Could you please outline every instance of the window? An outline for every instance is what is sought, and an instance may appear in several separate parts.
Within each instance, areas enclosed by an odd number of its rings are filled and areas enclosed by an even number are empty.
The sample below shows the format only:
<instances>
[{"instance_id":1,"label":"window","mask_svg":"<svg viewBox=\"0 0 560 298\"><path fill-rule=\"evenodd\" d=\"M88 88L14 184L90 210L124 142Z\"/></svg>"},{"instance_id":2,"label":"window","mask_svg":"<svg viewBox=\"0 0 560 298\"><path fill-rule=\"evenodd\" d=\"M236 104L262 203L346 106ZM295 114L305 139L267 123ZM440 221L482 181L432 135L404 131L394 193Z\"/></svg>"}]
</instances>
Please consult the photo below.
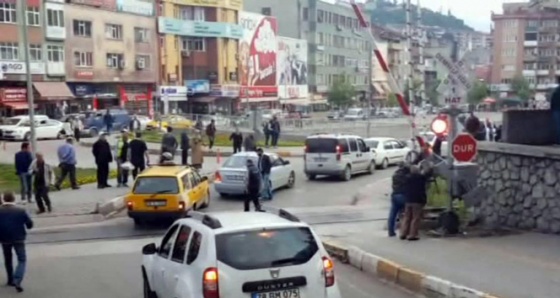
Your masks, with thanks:
<instances>
[{"instance_id":1,"label":"window","mask_svg":"<svg viewBox=\"0 0 560 298\"><path fill-rule=\"evenodd\" d=\"M73 28L74 36L89 37L91 37L92 33L92 25L91 21L77 20L73 20Z\"/></svg>"},{"instance_id":2,"label":"window","mask_svg":"<svg viewBox=\"0 0 560 298\"><path fill-rule=\"evenodd\" d=\"M134 30L135 42L140 43L144 42L148 42L149 38L149 31L148 29L135 27Z\"/></svg>"},{"instance_id":3,"label":"window","mask_svg":"<svg viewBox=\"0 0 560 298\"><path fill-rule=\"evenodd\" d=\"M302 16L304 21L308 21L309 17L309 14L308 7L304 7L303 9Z\"/></svg>"},{"instance_id":4,"label":"window","mask_svg":"<svg viewBox=\"0 0 560 298\"><path fill-rule=\"evenodd\" d=\"M123 36L122 33L122 25L108 24L106 24L105 32L106 38L110 39L121 40Z\"/></svg>"},{"instance_id":5,"label":"window","mask_svg":"<svg viewBox=\"0 0 560 298\"><path fill-rule=\"evenodd\" d=\"M189 249L186 262L188 266L189 265L192 264L196 259L199 253L202 242L202 235L198 232L195 231L191 240Z\"/></svg>"},{"instance_id":6,"label":"window","mask_svg":"<svg viewBox=\"0 0 560 298\"><path fill-rule=\"evenodd\" d=\"M92 67L93 65L93 53L89 52L75 51L74 54L74 65L80 67Z\"/></svg>"},{"instance_id":7,"label":"window","mask_svg":"<svg viewBox=\"0 0 560 298\"><path fill-rule=\"evenodd\" d=\"M19 58L18 45L17 43L0 43L0 60L18 60Z\"/></svg>"},{"instance_id":8,"label":"window","mask_svg":"<svg viewBox=\"0 0 560 298\"><path fill-rule=\"evenodd\" d=\"M42 47L41 45L31 44L29 47L29 56L31 61L42 61Z\"/></svg>"},{"instance_id":9,"label":"window","mask_svg":"<svg viewBox=\"0 0 560 298\"><path fill-rule=\"evenodd\" d=\"M171 256L171 260L175 262L182 263L184 262L187 245L190 235L191 230L190 227L184 226L182 226L177 236L173 250Z\"/></svg>"},{"instance_id":10,"label":"window","mask_svg":"<svg viewBox=\"0 0 560 298\"><path fill-rule=\"evenodd\" d=\"M310 138L305 141L306 154L307 153L336 153L336 149L338 145L338 140L333 138Z\"/></svg>"},{"instance_id":11,"label":"window","mask_svg":"<svg viewBox=\"0 0 560 298\"><path fill-rule=\"evenodd\" d=\"M387 150L392 150L393 148L392 143L389 141L388 141L384 143L384 149Z\"/></svg>"},{"instance_id":12,"label":"window","mask_svg":"<svg viewBox=\"0 0 560 298\"><path fill-rule=\"evenodd\" d=\"M48 61L51 62L64 62L64 50L63 46L53 45L47 45Z\"/></svg>"},{"instance_id":13,"label":"window","mask_svg":"<svg viewBox=\"0 0 560 298\"><path fill-rule=\"evenodd\" d=\"M28 26L40 26L40 16L39 7L27 7L26 21Z\"/></svg>"},{"instance_id":14,"label":"window","mask_svg":"<svg viewBox=\"0 0 560 298\"><path fill-rule=\"evenodd\" d=\"M358 147L360 152L367 152L366 147L367 149L367 147L362 139L358 139Z\"/></svg>"},{"instance_id":15,"label":"window","mask_svg":"<svg viewBox=\"0 0 560 298\"><path fill-rule=\"evenodd\" d=\"M181 41L182 45L181 49L184 50L193 51L204 52L205 50L205 39L203 38L182 38Z\"/></svg>"},{"instance_id":16,"label":"window","mask_svg":"<svg viewBox=\"0 0 560 298\"><path fill-rule=\"evenodd\" d=\"M356 139L352 138L349 139L350 151L354 152L359 150L358 149Z\"/></svg>"},{"instance_id":17,"label":"window","mask_svg":"<svg viewBox=\"0 0 560 298\"><path fill-rule=\"evenodd\" d=\"M14 3L0 3L0 23L16 23L17 21L16 6Z\"/></svg>"},{"instance_id":18,"label":"window","mask_svg":"<svg viewBox=\"0 0 560 298\"><path fill-rule=\"evenodd\" d=\"M47 9L47 26L54 27L65 27L64 18L64 14L62 10L59 10Z\"/></svg>"},{"instance_id":19,"label":"window","mask_svg":"<svg viewBox=\"0 0 560 298\"><path fill-rule=\"evenodd\" d=\"M318 245L309 228L301 227L303 228L285 228L247 231L232 233L225 233L216 235L216 241L217 259L221 262L229 266L239 270L250 270L274 267L291 266L304 264L310 260L318 251Z\"/></svg>"},{"instance_id":20,"label":"window","mask_svg":"<svg viewBox=\"0 0 560 298\"><path fill-rule=\"evenodd\" d=\"M148 55L137 55L136 57L137 69L141 70L142 69L146 69L150 67L150 56Z\"/></svg>"},{"instance_id":21,"label":"window","mask_svg":"<svg viewBox=\"0 0 560 298\"><path fill-rule=\"evenodd\" d=\"M319 23L323 23L324 17L324 11L320 10L318 10L317 13L317 22Z\"/></svg>"},{"instance_id":22,"label":"window","mask_svg":"<svg viewBox=\"0 0 560 298\"><path fill-rule=\"evenodd\" d=\"M201 21L205 21L205 11L204 7L184 6L186 7L180 7L179 9L177 18L185 20Z\"/></svg>"},{"instance_id":23,"label":"window","mask_svg":"<svg viewBox=\"0 0 560 298\"><path fill-rule=\"evenodd\" d=\"M237 156L231 156L226 160L222 166L224 168L230 168L237 169L246 168L246 162L248 158L247 157ZM257 159L255 155L255 157L251 156L250 160L251 158L256 165L258 160Z\"/></svg>"},{"instance_id":24,"label":"window","mask_svg":"<svg viewBox=\"0 0 560 298\"><path fill-rule=\"evenodd\" d=\"M267 16L271 16L271 8L269 7L263 7L261 10L261 14Z\"/></svg>"},{"instance_id":25,"label":"window","mask_svg":"<svg viewBox=\"0 0 560 298\"><path fill-rule=\"evenodd\" d=\"M173 225L168 231L163 238L161 244L159 248L158 255L166 260L169 256L175 239L178 232L178 225Z\"/></svg>"},{"instance_id":26,"label":"window","mask_svg":"<svg viewBox=\"0 0 560 298\"><path fill-rule=\"evenodd\" d=\"M162 193L176 194L179 192L178 187L178 181L176 177L138 177L134 185L133 192L135 194L145 194ZM120 54L117 54L107 53L107 67L114 68L118 67L118 59L124 55ZM110 61L115 64L109 64Z\"/></svg>"}]
</instances>

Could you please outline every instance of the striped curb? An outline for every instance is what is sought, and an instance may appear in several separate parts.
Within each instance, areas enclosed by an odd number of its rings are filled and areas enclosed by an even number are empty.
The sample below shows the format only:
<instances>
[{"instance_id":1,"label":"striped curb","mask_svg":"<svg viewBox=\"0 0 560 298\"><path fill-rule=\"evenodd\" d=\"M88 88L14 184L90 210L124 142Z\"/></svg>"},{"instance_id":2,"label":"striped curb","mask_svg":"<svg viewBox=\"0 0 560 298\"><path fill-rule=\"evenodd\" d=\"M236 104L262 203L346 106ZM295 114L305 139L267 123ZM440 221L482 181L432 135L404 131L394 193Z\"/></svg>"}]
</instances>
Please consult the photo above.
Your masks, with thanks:
<instances>
[{"instance_id":1,"label":"striped curb","mask_svg":"<svg viewBox=\"0 0 560 298\"><path fill-rule=\"evenodd\" d=\"M330 241L324 241L323 245L330 255L372 276L391 282L412 292L430 298L498 298L498 297L456 284L439 278L415 271L399 264L375 255L366 252L354 246L346 247Z\"/></svg>"}]
</instances>

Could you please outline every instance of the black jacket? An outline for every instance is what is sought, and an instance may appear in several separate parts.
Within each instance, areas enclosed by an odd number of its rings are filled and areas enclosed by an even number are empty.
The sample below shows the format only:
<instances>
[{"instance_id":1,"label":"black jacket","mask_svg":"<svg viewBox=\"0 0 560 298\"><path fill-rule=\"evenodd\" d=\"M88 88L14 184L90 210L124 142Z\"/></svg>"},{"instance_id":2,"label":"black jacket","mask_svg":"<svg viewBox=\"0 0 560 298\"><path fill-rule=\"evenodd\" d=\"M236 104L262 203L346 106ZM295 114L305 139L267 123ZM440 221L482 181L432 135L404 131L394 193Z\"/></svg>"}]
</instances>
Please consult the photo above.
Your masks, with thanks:
<instances>
[{"instance_id":1,"label":"black jacket","mask_svg":"<svg viewBox=\"0 0 560 298\"><path fill-rule=\"evenodd\" d=\"M24 242L26 238L27 233L26 228L30 230L33 226L33 222L25 210L13 205L9 205L5 204L5 205L0 206L0 243L7 243Z\"/></svg>"},{"instance_id":2,"label":"black jacket","mask_svg":"<svg viewBox=\"0 0 560 298\"><path fill-rule=\"evenodd\" d=\"M248 175L247 188L248 192L251 193L258 192L260 191L261 183L261 174L258 168L254 165L250 165L252 166L247 166Z\"/></svg>"},{"instance_id":3,"label":"black jacket","mask_svg":"<svg viewBox=\"0 0 560 298\"><path fill-rule=\"evenodd\" d=\"M258 160L258 169L260 170L261 174L270 174L271 172L272 165L271 160L269 156L265 154L263 154Z\"/></svg>"},{"instance_id":4,"label":"black jacket","mask_svg":"<svg viewBox=\"0 0 560 298\"><path fill-rule=\"evenodd\" d=\"M113 161L113 158L111 150L109 143L105 140L105 141L101 140L97 140L93 145L92 150L92 152L95 158L96 164L100 164L109 163Z\"/></svg>"},{"instance_id":5,"label":"black jacket","mask_svg":"<svg viewBox=\"0 0 560 298\"><path fill-rule=\"evenodd\" d=\"M243 141L243 135L241 133L233 132L230 136L229 140L230 139L232 141L234 146L241 146L241 145Z\"/></svg>"},{"instance_id":6,"label":"black jacket","mask_svg":"<svg viewBox=\"0 0 560 298\"><path fill-rule=\"evenodd\" d=\"M412 174L407 175L406 181L405 194L407 203L411 203L426 204L427 202L427 176L420 174L414 174L410 173Z\"/></svg>"},{"instance_id":7,"label":"black jacket","mask_svg":"<svg viewBox=\"0 0 560 298\"><path fill-rule=\"evenodd\" d=\"M409 170L407 167L401 166L395 172L392 177L392 185L393 193L400 194L404 194L406 190L407 175L409 174Z\"/></svg>"},{"instance_id":8,"label":"black jacket","mask_svg":"<svg viewBox=\"0 0 560 298\"><path fill-rule=\"evenodd\" d=\"M181 134L180 146L182 150L188 150L190 147L190 141L187 132L183 131Z\"/></svg>"},{"instance_id":9,"label":"black jacket","mask_svg":"<svg viewBox=\"0 0 560 298\"><path fill-rule=\"evenodd\" d=\"M176 148L177 150L178 144L177 140L175 137L172 133L166 133L162 138L162 144L161 142L162 149L162 153L165 152L169 152L173 154L175 154Z\"/></svg>"}]
</instances>

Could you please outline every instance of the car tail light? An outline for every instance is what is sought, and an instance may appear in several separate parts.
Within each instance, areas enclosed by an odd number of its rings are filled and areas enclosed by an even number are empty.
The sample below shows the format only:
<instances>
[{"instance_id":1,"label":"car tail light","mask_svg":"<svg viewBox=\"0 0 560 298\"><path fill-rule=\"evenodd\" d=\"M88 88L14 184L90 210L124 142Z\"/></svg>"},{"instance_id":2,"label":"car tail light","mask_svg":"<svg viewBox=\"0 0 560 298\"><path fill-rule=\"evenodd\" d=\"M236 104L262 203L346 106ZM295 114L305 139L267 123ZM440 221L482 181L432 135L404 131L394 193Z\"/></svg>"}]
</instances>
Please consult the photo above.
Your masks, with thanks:
<instances>
[{"instance_id":1,"label":"car tail light","mask_svg":"<svg viewBox=\"0 0 560 298\"><path fill-rule=\"evenodd\" d=\"M334 265L334 264L331 259L327 257L322 257L323 263L323 268L325 280L325 287L329 287L333 286L335 282Z\"/></svg>"},{"instance_id":2,"label":"car tail light","mask_svg":"<svg viewBox=\"0 0 560 298\"><path fill-rule=\"evenodd\" d=\"M211 267L212 268L208 268L204 271L203 278L203 297L206 298L219 298L219 287L218 272L217 268Z\"/></svg>"},{"instance_id":3,"label":"car tail light","mask_svg":"<svg viewBox=\"0 0 560 298\"><path fill-rule=\"evenodd\" d=\"M337 145L336 148L336 160L339 161L341 160L342 150L341 146L339 145Z\"/></svg>"},{"instance_id":4,"label":"car tail light","mask_svg":"<svg viewBox=\"0 0 560 298\"><path fill-rule=\"evenodd\" d=\"M133 210L133 202L129 201L128 200L127 205L128 210Z\"/></svg>"},{"instance_id":5,"label":"car tail light","mask_svg":"<svg viewBox=\"0 0 560 298\"><path fill-rule=\"evenodd\" d=\"M217 183L218 183L222 182L222 178L220 173L218 170L215 174L214 182Z\"/></svg>"},{"instance_id":6,"label":"car tail light","mask_svg":"<svg viewBox=\"0 0 560 298\"><path fill-rule=\"evenodd\" d=\"M185 208L185 203L183 202L179 202L179 207L177 207L181 210L184 210Z\"/></svg>"}]
</instances>

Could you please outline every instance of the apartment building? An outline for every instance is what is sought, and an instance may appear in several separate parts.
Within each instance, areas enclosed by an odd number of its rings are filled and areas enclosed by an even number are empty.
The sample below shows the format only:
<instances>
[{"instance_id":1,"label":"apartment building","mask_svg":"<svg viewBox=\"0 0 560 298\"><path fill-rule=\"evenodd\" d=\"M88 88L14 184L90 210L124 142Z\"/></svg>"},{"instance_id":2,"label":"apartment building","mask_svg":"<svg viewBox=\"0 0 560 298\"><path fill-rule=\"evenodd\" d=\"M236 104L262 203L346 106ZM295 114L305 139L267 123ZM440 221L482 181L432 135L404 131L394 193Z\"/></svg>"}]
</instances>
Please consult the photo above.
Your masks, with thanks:
<instances>
[{"instance_id":1,"label":"apartment building","mask_svg":"<svg viewBox=\"0 0 560 298\"><path fill-rule=\"evenodd\" d=\"M557 80L560 75L560 62L556 59L560 53L560 10L557 3L553 5L534 3L536 4L520 3L504 3L502 14L493 14L492 19L494 24L491 81L493 90L501 93L503 97L511 95L511 82L514 77L521 75L526 78L537 93L545 93L557 85Z\"/></svg>"},{"instance_id":2,"label":"apartment building","mask_svg":"<svg viewBox=\"0 0 560 298\"><path fill-rule=\"evenodd\" d=\"M404 50L405 36L396 31L373 23L371 29L376 39L378 48L383 55L393 77L401 89L404 90L406 79L407 64L405 62L405 52ZM388 77L374 56L373 59L372 78L374 89L374 98L379 104L383 105L389 94L393 92L390 87Z\"/></svg>"},{"instance_id":3,"label":"apartment building","mask_svg":"<svg viewBox=\"0 0 560 298\"><path fill-rule=\"evenodd\" d=\"M79 100L72 102L71 109L121 107L136 113L153 114L152 99L158 77L158 49L156 41L156 29L155 8L153 0L70 0L65 4L66 44L64 50L66 70L66 79L71 89Z\"/></svg>"},{"instance_id":4,"label":"apartment building","mask_svg":"<svg viewBox=\"0 0 560 298\"><path fill-rule=\"evenodd\" d=\"M177 108L196 113L221 112L227 113L232 111L238 103L239 91L239 85L237 75L237 52L239 39L243 37L243 30L238 24L239 12L242 8L242 0L208 0L204 1L196 0L163 0L158 21L160 56L161 90L171 90L181 92L186 89L189 98L188 105L185 96L177 96L173 98Z\"/></svg>"},{"instance_id":5,"label":"apartment building","mask_svg":"<svg viewBox=\"0 0 560 298\"><path fill-rule=\"evenodd\" d=\"M25 76L27 72L25 61L25 45L23 39L23 20L26 19L29 47L30 71L32 75L35 102L38 112L54 115L61 102L74 98L72 94L64 82L65 74L63 49L66 35L64 29L64 9L63 0L58 1L50 0L45 1L33 0L23 1L7 0L0 3L0 111L1 115L14 115L28 112L29 107L27 103L27 91L25 87Z\"/></svg>"},{"instance_id":6,"label":"apartment building","mask_svg":"<svg viewBox=\"0 0 560 298\"><path fill-rule=\"evenodd\" d=\"M309 92L315 94L314 98L319 99L328 92L329 88L336 80L343 78L354 85L358 91L369 91L369 45L367 35L359 25L356 17L352 9L347 2L339 1L302 0L244 0L244 10L264 15L276 17L278 21L278 35L291 38L308 40L308 80Z\"/></svg>"}]
</instances>

